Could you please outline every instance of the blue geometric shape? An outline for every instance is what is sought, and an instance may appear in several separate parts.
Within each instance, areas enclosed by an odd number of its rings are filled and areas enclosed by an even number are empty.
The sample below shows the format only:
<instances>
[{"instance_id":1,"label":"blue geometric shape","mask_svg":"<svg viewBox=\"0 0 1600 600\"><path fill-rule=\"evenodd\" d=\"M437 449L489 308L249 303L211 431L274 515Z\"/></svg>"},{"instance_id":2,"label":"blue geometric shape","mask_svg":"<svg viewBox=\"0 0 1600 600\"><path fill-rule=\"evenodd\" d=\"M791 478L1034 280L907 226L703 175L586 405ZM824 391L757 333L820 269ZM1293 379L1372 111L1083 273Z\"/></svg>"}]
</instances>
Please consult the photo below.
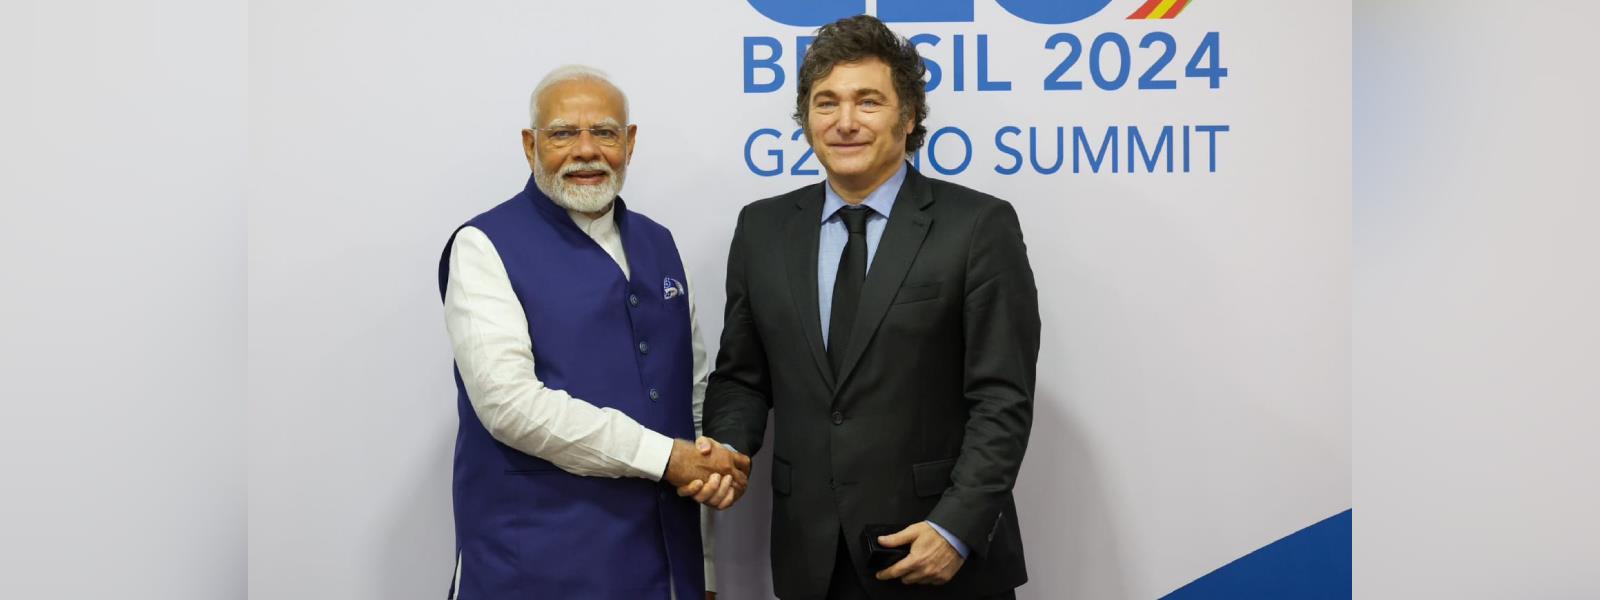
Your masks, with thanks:
<instances>
[{"instance_id":1,"label":"blue geometric shape","mask_svg":"<svg viewBox=\"0 0 1600 600\"><path fill-rule=\"evenodd\" d=\"M1160 600L1349 600L1352 596L1352 510L1347 510L1252 552L1164 596Z\"/></svg>"},{"instance_id":2,"label":"blue geometric shape","mask_svg":"<svg viewBox=\"0 0 1600 600\"><path fill-rule=\"evenodd\" d=\"M899 22L972 22L974 18L974 0L879 0L877 6L877 15L882 21L890 23Z\"/></svg>"},{"instance_id":3,"label":"blue geometric shape","mask_svg":"<svg viewBox=\"0 0 1600 600\"><path fill-rule=\"evenodd\" d=\"M1097 14L1109 4L1112 0L998 0L1001 7L1013 15L1030 22L1040 24L1064 24L1073 23Z\"/></svg>"},{"instance_id":4,"label":"blue geometric shape","mask_svg":"<svg viewBox=\"0 0 1600 600\"><path fill-rule=\"evenodd\" d=\"M817 27L850 16L863 13L866 9L866 0L748 0L749 4L761 14L772 20L785 25L809 27Z\"/></svg>"}]
</instances>

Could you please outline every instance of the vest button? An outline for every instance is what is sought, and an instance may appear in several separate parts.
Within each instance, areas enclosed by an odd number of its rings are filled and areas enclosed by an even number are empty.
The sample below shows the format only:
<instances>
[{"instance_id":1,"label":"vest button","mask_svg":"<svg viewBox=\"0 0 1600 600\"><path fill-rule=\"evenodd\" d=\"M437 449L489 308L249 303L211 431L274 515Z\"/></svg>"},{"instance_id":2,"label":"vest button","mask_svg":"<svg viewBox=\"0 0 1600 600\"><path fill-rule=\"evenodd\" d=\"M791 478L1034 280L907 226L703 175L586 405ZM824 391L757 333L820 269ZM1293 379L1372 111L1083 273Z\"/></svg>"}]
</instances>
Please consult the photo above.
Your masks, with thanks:
<instances>
[{"instance_id":1,"label":"vest button","mask_svg":"<svg viewBox=\"0 0 1600 600\"><path fill-rule=\"evenodd\" d=\"M648 390L648 395L651 400L654 401L659 399L659 394L657 389L652 388Z\"/></svg>"},{"instance_id":2,"label":"vest button","mask_svg":"<svg viewBox=\"0 0 1600 600\"><path fill-rule=\"evenodd\" d=\"M640 301L637 295L633 294L629 294L628 301L629 305L633 307L637 307L639 305Z\"/></svg>"},{"instance_id":3,"label":"vest button","mask_svg":"<svg viewBox=\"0 0 1600 600\"><path fill-rule=\"evenodd\" d=\"M641 354L648 354L649 350L649 346L646 342L642 341L638 343L638 349Z\"/></svg>"},{"instance_id":4,"label":"vest button","mask_svg":"<svg viewBox=\"0 0 1600 600\"><path fill-rule=\"evenodd\" d=\"M840 412L835 411L831 414L833 424L837 425L841 425L844 421L844 415Z\"/></svg>"}]
</instances>

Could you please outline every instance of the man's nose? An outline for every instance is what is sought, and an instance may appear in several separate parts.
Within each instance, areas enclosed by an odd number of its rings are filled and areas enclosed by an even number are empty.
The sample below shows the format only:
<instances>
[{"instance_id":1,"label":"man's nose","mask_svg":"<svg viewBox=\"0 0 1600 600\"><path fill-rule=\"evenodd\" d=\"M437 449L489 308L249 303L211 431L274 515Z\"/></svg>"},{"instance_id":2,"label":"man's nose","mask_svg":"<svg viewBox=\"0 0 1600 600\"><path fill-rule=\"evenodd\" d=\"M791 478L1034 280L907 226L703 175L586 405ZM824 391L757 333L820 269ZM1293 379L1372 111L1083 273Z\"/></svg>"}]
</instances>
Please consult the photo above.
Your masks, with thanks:
<instances>
[{"instance_id":1,"label":"man's nose","mask_svg":"<svg viewBox=\"0 0 1600 600\"><path fill-rule=\"evenodd\" d=\"M854 133L858 130L860 125L853 105L846 104L841 106L838 112L838 117L834 126L841 134L849 135Z\"/></svg>"},{"instance_id":2,"label":"man's nose","mask_svg":"<svg viewBox=\"0 0 1600 600\"><path fill-rule=\"evenodd\" d=\"M569 157L579 160L585 161L596 160L601 156L600 151L600 146L596 142L592 131L588 130L580 131L577 139L569 153Z\"/></svg>"}]
</instances>

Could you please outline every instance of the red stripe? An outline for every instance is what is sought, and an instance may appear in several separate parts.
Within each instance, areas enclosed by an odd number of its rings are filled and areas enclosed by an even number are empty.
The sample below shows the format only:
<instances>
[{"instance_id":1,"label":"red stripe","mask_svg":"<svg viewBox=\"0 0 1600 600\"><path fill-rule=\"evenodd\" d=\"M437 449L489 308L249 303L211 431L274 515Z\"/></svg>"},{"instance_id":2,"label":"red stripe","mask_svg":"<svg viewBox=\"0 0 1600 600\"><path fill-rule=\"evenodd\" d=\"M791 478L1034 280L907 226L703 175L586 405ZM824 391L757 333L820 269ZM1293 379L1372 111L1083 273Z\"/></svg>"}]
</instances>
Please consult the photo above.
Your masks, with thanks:
<instances>
[{"instance_id":1,"label":"red stripe","mask_svg":"<svg viewBox=\"0 0 1600 600\"><path fill-rule=\"evenodd\" d=\"M1189 0L1178 0L1168 11L1164 18L1169 19L1176 17L1186 6L1189 2Z\"/></svg>"},{"instance_id":2,"label":"red stripe","mask_svg":"<svg viewBox=\"0 0 1600 600\"><path fill-rule=\"evenodd\" d=\"M1132 14L1127 17L1129 19L1146 19L1151 12L1158 6L1161 0L1149 0L1139 8Z\"/></svg>"}]
</instances>

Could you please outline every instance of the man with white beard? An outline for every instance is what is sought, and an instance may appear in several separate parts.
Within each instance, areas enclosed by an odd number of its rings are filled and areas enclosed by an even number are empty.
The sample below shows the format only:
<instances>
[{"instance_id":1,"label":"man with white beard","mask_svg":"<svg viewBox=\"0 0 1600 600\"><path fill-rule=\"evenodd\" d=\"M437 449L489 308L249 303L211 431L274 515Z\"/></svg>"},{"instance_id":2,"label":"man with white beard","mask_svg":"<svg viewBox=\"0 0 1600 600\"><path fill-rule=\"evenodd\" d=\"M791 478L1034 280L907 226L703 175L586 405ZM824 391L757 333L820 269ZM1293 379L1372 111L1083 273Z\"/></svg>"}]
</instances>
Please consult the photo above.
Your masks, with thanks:
<instances>
[{"instance_id":1,"label":"man with white beard","mask_svg":"<svg viewBox=\"0 0 1600 600\"><path fill-rule=\"evenodd\" d=\"M448 598L470 600L510 598L669 599L714 598L709 547L702 544L700 503L725 509L747 482L750 459L708 438L697 437L708 368L694 316L692 289L669 231L628 207L619 196L638 130L628 120L626 96L598 70L575 66L556 69L537 85L530 102L531 127L521 133L532 176L521 193L458 227L440 260L439 281L455 363L459 425L452 473L457 555Z\"/></svg>"}]
</instances>

